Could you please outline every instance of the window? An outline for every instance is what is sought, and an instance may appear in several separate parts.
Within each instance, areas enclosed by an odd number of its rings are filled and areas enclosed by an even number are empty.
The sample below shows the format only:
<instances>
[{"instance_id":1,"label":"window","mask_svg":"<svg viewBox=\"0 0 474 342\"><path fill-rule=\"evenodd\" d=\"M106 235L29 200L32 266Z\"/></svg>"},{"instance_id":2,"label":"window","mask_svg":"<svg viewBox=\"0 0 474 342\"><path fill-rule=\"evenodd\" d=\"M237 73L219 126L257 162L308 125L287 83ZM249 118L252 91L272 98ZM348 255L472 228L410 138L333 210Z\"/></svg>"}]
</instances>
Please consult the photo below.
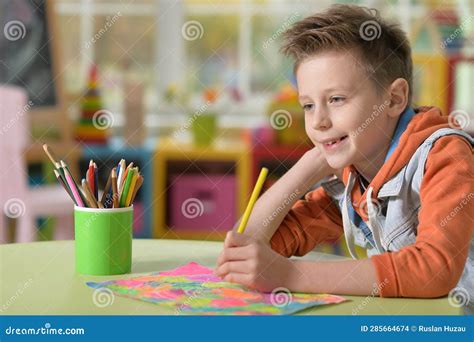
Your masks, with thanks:
<instances>
[{"instance_id":1,"label":"window","mask_svg":"<svg viewBox=\"0 0 474 342\"><path fill-rule=\"evenodd\" d=\"M105 105L115 113L123 111L124 87L124 78L131 73L143 81L145 88L145 107L150 119L157 115L171 114L160 110L165 90L172 84L177 84L186 92L187 97L198 96L208 87L216 87L221 90L231 87L237 88L242 93L246 103L258 98L267 98L283 84L292 80L292 63L280 54L281 33L295 21L330 5L335 1L291 0L136 0L57 0L56 5L62 37L62 54L64 58L66 91L78 98L84 88L88 67L93 60L98 63ZM419 0L357 1L342 0L338 2L364 4L378 7L384 16L392 16L401 21L404 29L409 31L414 21L426 15L425 7ZM164 119L146 121L158 125L185 113L182 107ZM253 116L265 113L260 101L258 106L249 111ZM459 11L465 2L459 1ZM116 120L119 126L122 120Z\"/></svg>"}]
</instances>

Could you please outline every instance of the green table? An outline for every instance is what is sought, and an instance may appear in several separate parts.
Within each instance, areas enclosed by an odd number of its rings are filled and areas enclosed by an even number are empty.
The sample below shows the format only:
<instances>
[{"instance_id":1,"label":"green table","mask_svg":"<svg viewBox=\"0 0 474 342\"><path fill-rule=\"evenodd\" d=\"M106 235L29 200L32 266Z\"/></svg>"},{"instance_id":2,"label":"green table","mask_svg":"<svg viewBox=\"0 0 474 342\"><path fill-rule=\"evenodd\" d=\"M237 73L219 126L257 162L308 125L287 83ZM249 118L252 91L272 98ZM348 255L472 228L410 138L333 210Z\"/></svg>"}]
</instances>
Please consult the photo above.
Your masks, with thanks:
<instances>
[{"instance_id":1,"label":"green table","mask_svg":"<svg viewBox=\"0 0 474 342\"><path fill-rule=\"evenodd\" d=\"M4 245L0 245L0 290L0 315L143 315L174 314L156 305L116 296L111 304L103 307L95 305L93 301L94 290L85 285L85 281L101 281L125 276L111 276L105 277L76 275L74 269L74 241L54 241ZM201 241L165 240L133 240L133 262L132 269L133 275L170 269L194 260L209 267L214 267L216 258L222 247L222 243ZM376 315L459 314L460 310L449 305L447 298L435 299L384 299L371 297L345 296L350 302L305 310L300 314L313 315ZM309 253L304 259L328 260L342 257L318 253Z\"/></svg>"}]
</instances>

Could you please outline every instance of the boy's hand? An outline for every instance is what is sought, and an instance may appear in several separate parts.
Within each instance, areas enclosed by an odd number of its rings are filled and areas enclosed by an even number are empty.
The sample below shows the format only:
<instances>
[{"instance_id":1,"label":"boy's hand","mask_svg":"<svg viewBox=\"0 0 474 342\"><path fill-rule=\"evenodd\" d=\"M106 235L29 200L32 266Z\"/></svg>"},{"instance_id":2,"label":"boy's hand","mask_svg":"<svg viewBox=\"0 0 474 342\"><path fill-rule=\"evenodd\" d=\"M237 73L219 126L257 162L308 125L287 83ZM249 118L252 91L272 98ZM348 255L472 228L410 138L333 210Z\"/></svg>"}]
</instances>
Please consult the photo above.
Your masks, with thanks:
<instances>
[{"instance_id":1,"label":"boy's hand","mask_svg":"<svg viewBox=\"0 0 474 342\"><path fill-rule=\"evenodd\" d=\"M334 169L330 166L322 153L319 148L316 146L306 152L303 158L304 158L308 161L304 167L308 167L308 169L313 170L313 168L315 173L319 174L319 178L318 180L330 175L335 174L338 178L342 179L342 169Z\"/></svg>"},{"instance_id":2,"label":"boy's hand","mask_svg":"<svg viewBox=\"0 0 474 342\"><path fill-rule=\"evenodd\" d=\"M230 231L227 234L224 244L224 248L217 260L217 266L215 273L225 281L238 283L265 292L270 292L279 287L287 287L293 268L292 262L288 259L273 251L268 244L262 241L254 239L246 235Z\"/></svg>"}]
</instances>

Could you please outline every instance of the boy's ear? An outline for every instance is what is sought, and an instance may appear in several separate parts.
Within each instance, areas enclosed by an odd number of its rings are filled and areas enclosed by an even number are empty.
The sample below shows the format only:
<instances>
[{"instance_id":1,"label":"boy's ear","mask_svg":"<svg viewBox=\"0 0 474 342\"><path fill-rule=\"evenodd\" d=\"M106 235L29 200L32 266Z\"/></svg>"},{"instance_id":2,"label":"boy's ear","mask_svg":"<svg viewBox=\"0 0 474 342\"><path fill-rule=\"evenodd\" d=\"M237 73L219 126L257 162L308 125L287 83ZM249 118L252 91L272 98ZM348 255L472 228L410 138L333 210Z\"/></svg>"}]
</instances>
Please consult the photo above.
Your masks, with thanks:
<instances>
[{"instance_id":1,"label":"boy's ear","mask_svg":"<svg viewBox=\"0 0 474 342\"><path fill-rule=\"evenodd\" d=\"M390 103L388 113L388 115L392 117L396 117L400 115L405 109L407 105L408 101L409 87L408 83L405 79L401 78L397 78L388 88L388 94L390 99Z\"/></svg>"}]
</instances>

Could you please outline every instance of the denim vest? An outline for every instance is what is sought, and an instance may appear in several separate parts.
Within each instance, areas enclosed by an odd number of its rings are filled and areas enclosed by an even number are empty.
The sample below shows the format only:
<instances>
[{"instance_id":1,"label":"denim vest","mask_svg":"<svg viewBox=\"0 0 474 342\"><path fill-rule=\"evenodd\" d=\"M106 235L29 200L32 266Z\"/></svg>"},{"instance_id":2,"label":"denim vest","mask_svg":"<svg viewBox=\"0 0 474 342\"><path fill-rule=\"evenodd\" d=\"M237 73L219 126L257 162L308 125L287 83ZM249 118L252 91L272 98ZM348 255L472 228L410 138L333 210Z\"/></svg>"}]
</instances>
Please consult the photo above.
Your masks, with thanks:
<instances>
[{"instance_id":1,"label":"denim vest","mask_svg":"<svg viewBox=\"0 0 474 342\"><path fill-rule=\"evenodd\" d=\"M356 260L355 245L365 248L369 257L373 255L389 251L397 251L406 246L414 244L417 236L418 214L420 207L420 189L424 174L425 164L429 153L436 140L444 136L456 134L465 138L474 146L474 138L464 131L448 128L444 128L436 131L421 144L415 152L408 163L395 175L381 187L376 198L372 198L373 190L370 186L367 190L366 210L368 219L366 223L372 235L373 242L369 241L360 227L356 226L350 217L348 207L352 205L350 195L354 186L355 178L353 174L349 174L347 187L338 179L333 179L321 185L338 206L341 212L346 243L351 256ZM469 293L462 298L470 298L470 306L474 306L474 240L473 238L464 270L456 289Z\"/></svg>"}]
</instances>

